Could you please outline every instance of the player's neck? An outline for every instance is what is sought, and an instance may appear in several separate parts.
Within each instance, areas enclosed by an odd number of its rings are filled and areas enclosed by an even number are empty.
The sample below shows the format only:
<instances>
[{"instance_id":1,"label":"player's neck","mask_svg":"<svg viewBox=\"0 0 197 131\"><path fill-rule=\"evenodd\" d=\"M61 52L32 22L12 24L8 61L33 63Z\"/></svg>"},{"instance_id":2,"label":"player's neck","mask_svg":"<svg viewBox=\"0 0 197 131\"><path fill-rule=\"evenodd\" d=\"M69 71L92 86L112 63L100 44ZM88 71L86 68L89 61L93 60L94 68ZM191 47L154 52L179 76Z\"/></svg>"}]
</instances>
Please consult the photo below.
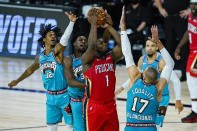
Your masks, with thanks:
<instances>
[{"instance_id":1,"label":"player's neck","mask_svg":"<svg viewBox=\"0 0 197 131\"><path fill-rule=\"evenodd\" d=\"M83 52L79 51L76 51L75 49L74 54L75 58L80 58L82 56Z\"/></svg>"},{"instance_id":2,"label":"player's neck","mask_svg":"<svg viewBox=\"0 0 197 131\"><path fill-rule=\"evenodd\" d=\"M52 47L48 45L49 46L45 45L45 55L47 55L51 52L52 48Z\"/></svg>"},{"instance_id":3,"label":"player's neck","mask_svg":"<svg viewBox=\"0 0 197 131\"><path fill-rule=\"evenodd\" d=\"M153 54L152 56L148 56L148 60L147 58L148 62L152 62L155 61L156 57L157 57L157 53Z\"/></svg>"}]
</instances>

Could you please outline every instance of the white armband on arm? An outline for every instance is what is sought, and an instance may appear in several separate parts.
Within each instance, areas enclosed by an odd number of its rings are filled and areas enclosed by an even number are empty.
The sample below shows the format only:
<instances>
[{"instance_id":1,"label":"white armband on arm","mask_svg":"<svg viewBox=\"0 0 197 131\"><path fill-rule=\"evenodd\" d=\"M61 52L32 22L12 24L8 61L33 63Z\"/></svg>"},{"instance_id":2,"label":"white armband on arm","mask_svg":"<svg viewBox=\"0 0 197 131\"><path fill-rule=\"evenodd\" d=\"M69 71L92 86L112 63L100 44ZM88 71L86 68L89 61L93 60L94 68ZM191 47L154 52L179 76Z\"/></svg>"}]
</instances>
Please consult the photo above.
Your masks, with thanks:
<instances>
[{"instance_id":1,"label":"white armband on arm","mask_svg":"<svg viewBox=\"0 0 197 131\"><path fill-rule=\"evenodd\" d=\"M128 88L128 87L130 83L130 79L129 79L124 83L123 83L121 87L125 88L124 89Z\"/></svg>"},{"instance_id":2,"label":"white armband on arm","mask_svg":"<svg viewBox=\"0 0 197 131\"><path fill-rule=\"evenodd\" d=\"M168 81L166 82L168 82L171 76L171 73L174 67L174 62L167 50L164 48L161 50L160 51L162 56L166 64L163 69L161 73L161 76L159 77L164 78Z\"/></svg>"},{"instance_id":3,"label":"white armband on arm","mask_svg":"<svg viewBox=\"0 0 197 131\"><path fill-rule=\"evenodd\" d=\"M181 83L178 77L174 71L172 71L170 80L172 81L175 94L176 100L181 100L181 90L182 86L181 88Z\"/></svg>"},{"instance_id":4,"label":"white armband on arm","mask_svg":"<svg viewBox=\"0 0 197 131\"><path fill-rule=\"evenodd\" d=\"M122 52L125 58L126 66L126 68L131 67L129 66L135 65L131 51L131 47L130 42L127 35L126 31L121 31L121 40Z\"/></svg>"},{"instance_id":5,"label":"white armband on arm","mask_svg":"<svg viewBox=\"0 0 197 131\"><path fill-rule=\"evenodd\" d=\"M64 46L67 46L68 45L68 41L70 37L73 30L74 24L74 22L70 21L70 22L65 31L60 40L60 44Z\"/></svg>"}]
</instances>

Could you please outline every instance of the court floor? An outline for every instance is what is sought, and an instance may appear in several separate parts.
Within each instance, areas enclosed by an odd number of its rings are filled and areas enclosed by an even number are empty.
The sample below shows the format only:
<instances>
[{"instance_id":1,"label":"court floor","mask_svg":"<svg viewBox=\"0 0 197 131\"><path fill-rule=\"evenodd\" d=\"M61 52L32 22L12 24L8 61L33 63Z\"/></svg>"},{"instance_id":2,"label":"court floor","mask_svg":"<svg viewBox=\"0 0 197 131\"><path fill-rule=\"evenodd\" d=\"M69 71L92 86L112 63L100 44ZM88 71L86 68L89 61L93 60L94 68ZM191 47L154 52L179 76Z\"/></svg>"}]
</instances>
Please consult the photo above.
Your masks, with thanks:
<instances>
[{"instance_id":1,"label":"court floor","mask_svg":"<svg viewBox=\"0 0 197 131\"><path fill-rule=\"evenodd\" d=\"M15 89L9 90L7 85L10 81L15 79L20 76L25 69L33 62L33 60L25 59L8 58L4 57L0 57L0 117L0 131L8 131L6 130L15 131L47 131L45 120L45 104L46 100L44 91L41 79L40 71L39 70L29 77L17 85ZM164 123L164 127L159 131L197 131L197 123L189 124L181 123L180 119L185 116L191 112L190 104L190 100L188 91L186 83L182 81L182 101L185 106L184 111L179 114L175 111L173 104L175 103L174 91L170 83L170 97L171 97L170 101L171 105L168 108L166 118ZM120 125L120 131L123 131L125 126L126 117L126 104L125 100L127 91L125 89L117 98L117 108L119 117ZM116 83L116 88L119 88L122 83L127 80L128 76L124 66L117 66L116 73L117 82ZM61 123L59 127L59 131L64 131L64 123Z\"/></svg>"}]
</instances>

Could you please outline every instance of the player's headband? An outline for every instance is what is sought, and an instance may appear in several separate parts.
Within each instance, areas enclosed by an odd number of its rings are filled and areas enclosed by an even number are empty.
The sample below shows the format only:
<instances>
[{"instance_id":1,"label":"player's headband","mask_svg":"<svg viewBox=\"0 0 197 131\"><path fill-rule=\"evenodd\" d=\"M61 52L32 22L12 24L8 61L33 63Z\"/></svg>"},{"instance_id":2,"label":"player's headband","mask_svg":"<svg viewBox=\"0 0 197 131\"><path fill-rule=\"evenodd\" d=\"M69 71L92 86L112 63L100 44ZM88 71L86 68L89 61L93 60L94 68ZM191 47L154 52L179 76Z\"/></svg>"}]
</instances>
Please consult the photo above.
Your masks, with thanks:
<instances>
[{"instance_id":1,"label":"player's headband","mask_svg":"<svg viewBox=\"0 0 197 131\"><path fill-rule=\"evenodd\" d=\"M197 3L197 0L190 0L190 3Z\"/></svg>"}]
</instances>

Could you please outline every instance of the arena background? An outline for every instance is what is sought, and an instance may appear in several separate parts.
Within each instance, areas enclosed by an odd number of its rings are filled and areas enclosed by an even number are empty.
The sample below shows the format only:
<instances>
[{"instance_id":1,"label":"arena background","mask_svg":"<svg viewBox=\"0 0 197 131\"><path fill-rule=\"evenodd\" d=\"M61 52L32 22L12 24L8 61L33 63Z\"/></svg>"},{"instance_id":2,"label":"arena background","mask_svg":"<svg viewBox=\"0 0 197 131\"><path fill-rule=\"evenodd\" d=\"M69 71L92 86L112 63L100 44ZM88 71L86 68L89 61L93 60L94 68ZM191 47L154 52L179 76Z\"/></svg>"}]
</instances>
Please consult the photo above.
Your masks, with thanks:
<instances>
[{"instance_id":1,"label":"arena background","mask_svg":"<svg viewBox=\"0 0 197 131\"><path fill-rule=\"evenodd\" d=\"M107 9L113 20L115 29L119 30L119 24L122 5L127 3L127 1L119 0L79 0L57 0L59 1L51 0L50 1L44 0L0 0L0 74L0 130L36 131L47 130L45 122L45 92L41 80L40 72L36 71L33 75L22 82L15 88L12 89L8 89L7 84L12 80L17 78L33 61L36 55L40 53L41 49L37 42L39 36L38 32L43 25L50 23L56 25L61 28L62 32L64 31L68 24L68 19L64 13L66 11L71 11L77 14L79 18L76 28L87 36L89 32L89 25L86 19L86 14L89 8L93 6L101 6L106 9ZM197 124L184 124L180 122L181 118L190 113L191 108L189 95L185 80L182 83L182 98L185 109L179 116L174 109L175 98L172 87L170 90L170 97L171 95L170 105L168 109L167 114L162 131L166 130L171 131L197 131ZM125 90L121 95L117 97L117 106L120 123L120 131L123 131L126 119L125 112L127 94ZM119 63L116 74L117 79L116 88L119 88L123 82L127 80L128 76L124 64L124 58ZM159 25L159 34L162 39L162 41L165 40L165 35L162 28L162 19L156 10L153 18L157 18L153 21ZM114 44L113 38L109 44L109 48L112 48ZM61 124L60 131L64 129L64 124ZM142 0L145 5L149 2ZM64 55L68 55L68 48ZM135 51L139 53L139 50Z\"/></svg>"}]
</instances>

